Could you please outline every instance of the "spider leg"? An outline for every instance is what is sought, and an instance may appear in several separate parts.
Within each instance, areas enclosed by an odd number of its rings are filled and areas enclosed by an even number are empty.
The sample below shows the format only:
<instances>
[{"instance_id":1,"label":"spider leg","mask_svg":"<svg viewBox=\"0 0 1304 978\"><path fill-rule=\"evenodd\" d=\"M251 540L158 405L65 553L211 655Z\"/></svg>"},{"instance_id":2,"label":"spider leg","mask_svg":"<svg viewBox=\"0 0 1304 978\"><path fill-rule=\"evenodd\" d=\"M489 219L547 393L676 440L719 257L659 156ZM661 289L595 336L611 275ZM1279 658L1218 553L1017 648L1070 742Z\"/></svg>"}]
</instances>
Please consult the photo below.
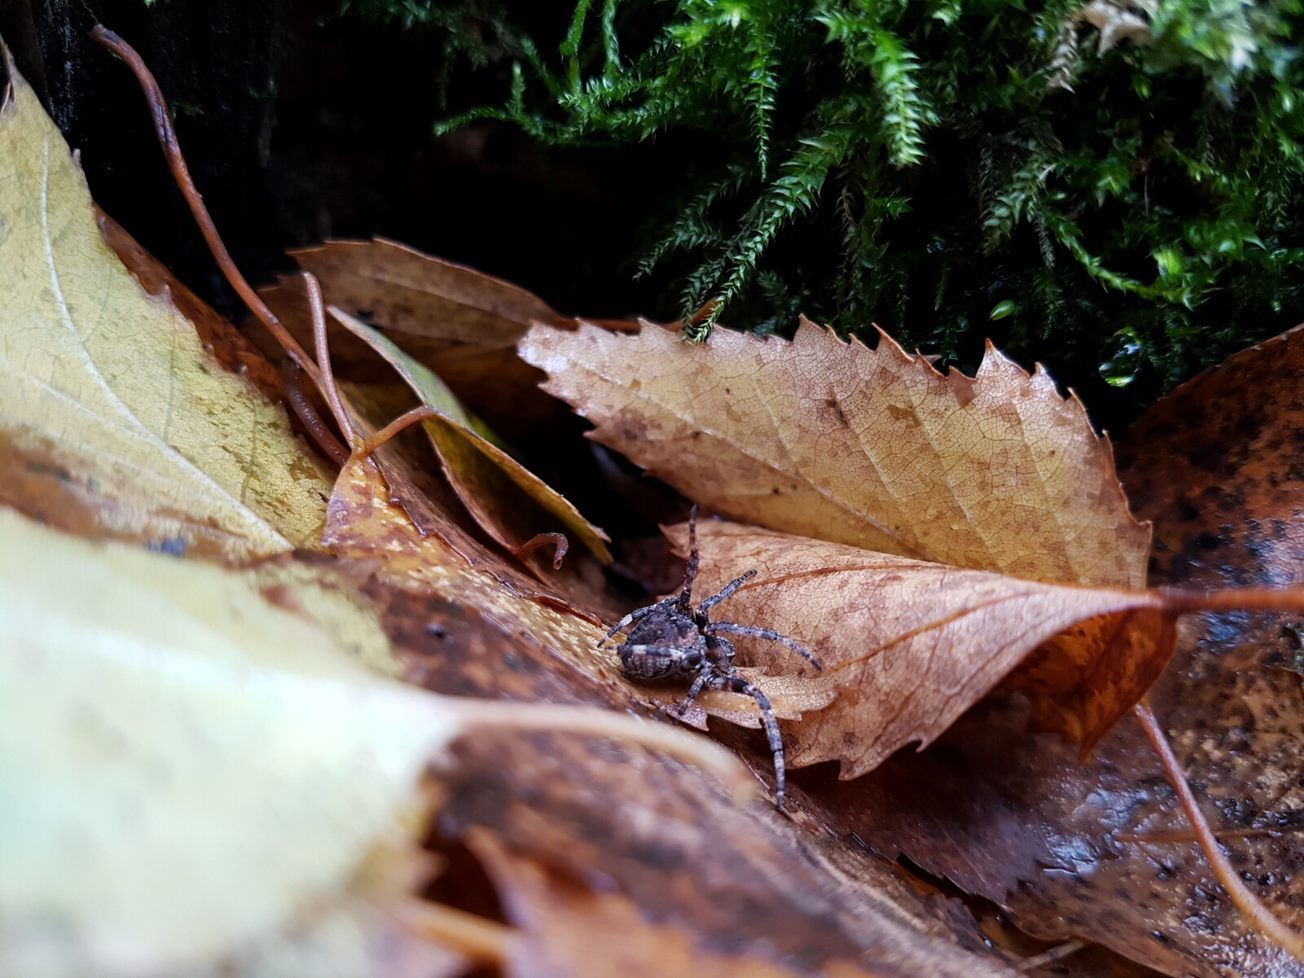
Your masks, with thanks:
<instances>
[{"instance_id":1,"label":"spider leg","mask_svg":"<svg viewBox=\"0 0 1304 978\"><path fill-rule=\"evenodd\" d=\"M769 640L777 642L796 652L808 661L818 670L822 670L822 665L810 650L791 639L772 630L743 625L726 621L716 621L709 623L706 627L706 632L711 633L719 631Z\"/></svg>"},{"instance_id":2,"label":"spider leg","mask_svg":"<svg viewBox=\"0 0 1304 978\"><path fill-rule=\"evenodd\" d=\"M732 691L750 695L756 702L760 710L762 723L772 755L776 779L775 806L781 811L784 807L786 780L786 772L784 750L779 727L770 700L762 690L738 676L723 677L725 687Z\"/></svg>"},{"instance_id":3,"label":"spider leg","mask_svg":"<svg viewBox=\"0 0 1304 978\"><path fill-rule=\"evenodd\" d=\"M597 644L594 649L599 649L619 632L650 614L655 610L675 599L668 599L652 605L637 609L624 617L617 624L611 628Z\"/></svg>"},{"instance_id":4,"label":"spider leg","mask_svg":"<svg viewBox=\"0 0 1304 978\"><path fill-rule=\"evenodd\" d=\"M699 553L697 545L696 532L697 504L695 502L690 510L689 527L690 553L683 588L678 598L679 607L684 614L691 614L692 608L692 590L699 567Z\"/></svg>"},{"instance_id":5,"label":"spider leg","mask_svg":"<svg viewBox=\"0 0 1304 978\"><path fill-rule=\"evenodd\" d=\"M704 600L698 607L698 612L703 613L733 595L741 585L756 575L757 571L752 569L732 581L717 593Z\"/></svg>"},{"instance_id":6,"label":"spider leg","mask_svg":"<svg viewBox=\"0 0 1304 978\"><path fill-rule=\"evenodd\" d=\"M703 670L693 681L685 697L674 710L677 716L682 716L697 697L713 678L710 670Z\"/></svg>"}]
</instances>

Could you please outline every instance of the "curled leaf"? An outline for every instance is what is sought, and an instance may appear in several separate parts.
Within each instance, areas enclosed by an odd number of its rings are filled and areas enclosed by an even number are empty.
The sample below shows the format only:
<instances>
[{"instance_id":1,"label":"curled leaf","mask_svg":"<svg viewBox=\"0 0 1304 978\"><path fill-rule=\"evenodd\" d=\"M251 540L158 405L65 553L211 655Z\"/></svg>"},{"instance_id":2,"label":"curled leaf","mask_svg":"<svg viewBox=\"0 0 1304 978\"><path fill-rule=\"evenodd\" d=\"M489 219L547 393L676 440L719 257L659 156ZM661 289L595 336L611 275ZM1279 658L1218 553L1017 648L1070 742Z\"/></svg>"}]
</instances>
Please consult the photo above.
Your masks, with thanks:
<instances>
[{"instance_id":1,"label":"curled leaf","mask_svg":"<svg viewBox=\"0 0 1304 978\"><path fill-rule=\"evenodd\" d=\"M440 413L422 422L452 488L480 525L495 540L515 554L537 535L561 528L604 562L611 562L606 533L588 523L570 502L472 427L481 428L434 373L410 357L378 331L337 308L330 307L332 317L392 365L425 406Z\"/></svg>"}]
</instances>

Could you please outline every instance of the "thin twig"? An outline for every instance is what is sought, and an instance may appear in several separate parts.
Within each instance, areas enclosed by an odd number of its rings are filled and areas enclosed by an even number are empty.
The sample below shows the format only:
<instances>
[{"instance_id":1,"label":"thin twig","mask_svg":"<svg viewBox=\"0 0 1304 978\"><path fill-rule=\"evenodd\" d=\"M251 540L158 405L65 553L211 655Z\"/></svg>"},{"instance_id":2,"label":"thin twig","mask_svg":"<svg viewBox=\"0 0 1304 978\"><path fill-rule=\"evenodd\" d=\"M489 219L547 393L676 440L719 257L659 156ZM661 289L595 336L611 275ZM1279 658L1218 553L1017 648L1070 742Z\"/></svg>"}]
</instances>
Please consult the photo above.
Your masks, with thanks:
<instances>
[{"instance_id":1,"label":"thin twig","mask_svg":"<svg viewBox=\"0 0 1304 978\"><path fill-rule=\"evenodd\" d=\"M1178 797L1184 811L1218 881L1250 924L1297 959L1304 962L1304 937L1283 923L1245 885L1223 851L1202 812L1179 763L1147 700L1143 699L1135 705L1134 712Z\"/></svg>"},{"instance_id":2,"label":"thin twig","mask_svg":"<svg viewBox=\"0 0 1304 978\"><path fill-rule=\"evenodd\" d=\"M98 24L91 31L92 38L122 60L137 78L147 102L159 142L172 173L213 256L227 280L250 310L274 336L286 351L320 388L320 379L313 361L246 280L235 265L215 226L191 177L173 128L167 102L155 78L134 48L114 32Z\"/></svg>"}]
</instances>

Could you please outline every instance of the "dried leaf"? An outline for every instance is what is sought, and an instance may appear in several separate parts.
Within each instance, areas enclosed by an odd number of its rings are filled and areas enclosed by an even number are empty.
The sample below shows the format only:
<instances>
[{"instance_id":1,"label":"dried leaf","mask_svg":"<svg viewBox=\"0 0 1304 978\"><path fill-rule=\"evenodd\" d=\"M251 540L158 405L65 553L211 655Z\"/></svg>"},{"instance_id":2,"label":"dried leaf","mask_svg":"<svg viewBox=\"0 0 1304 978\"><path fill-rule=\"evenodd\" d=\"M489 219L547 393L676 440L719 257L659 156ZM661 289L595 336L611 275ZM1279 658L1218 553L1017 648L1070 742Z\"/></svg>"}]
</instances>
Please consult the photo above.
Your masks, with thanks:
<instances>
[{"instance_id":1,"label":"dried leaf","mask_svg":"<svg viewBox=\"0 0 1304 978\"><path fill-rule=\"evenodd\" d=\"M349 309L366 309L368 319L385 325L386 329L483 347L506 347L514 345L531 322L560 323L566 321L539 298L520 287L464 266L427 255L394 241L379 238L372 241L329 241L322 245L289 252L302 269L316 275L331 300Z\"/></svg>"},{"instance_id":2,"label":"dried leaf","mask_svg":"<svg viewBox=\"0 0 1304 978\"><path fill-rule=\"evenodd\" d=\"M457 747L458 767L438 775L449 801L437 825L436 845L441 852L465 846L479 856L509 920L526 933L519 974L713 974L729 966L737 973L820 975L857 961L874 976L1015 977L989 952L960 950L941 909L893 876L893 868L862 850L846 858L846 875L834 875L817 849L823 837L795 831L764 802L740 807L707 778L638 749L543 735L522 737L490 733ZM477 691L503 686L515 697L530 679L555 698L557 684L590 702L598 693L569 669L558 669L532 641L505 636L496 643L463 644L468 623L446 613L446 637L426 655L432 682L473 683ZM460 668L446 661L448 647L471 656ZM488 853L480 845L487 829L501 843ZM501 669L503 641L508 641L513 670ZM587 938L576 946L570 940L587 919ZM622 952L622 946L640 949L637 961ZM501 849L512 854L505 861L493 858ZM758 750L758 768L767 762Z\"/></svg>"},{"instance_id":3,"label":"dried leaf","mask_svg":"<svg viewBox=\"0 0 1304 978\"><path fill-rule=\"evenodd\" d=\"M238 572L113 544L91 544L55 533L0 508L0 680L7 704L0 716L0 965L5 974L200 974L240 958L244 975L289 949L275 935L302 925L305 912L321 925L372 847L394 831L405 812L421 803L416 790L419 772L465 726L465 714L439 698L382 678L360 665L357 652L383 662L389 647L371 612L291 569ZM353 927L353 944L334 942L337 964L371 975L364 935Z\"/></svg>"},{"instance_id":4,"label":"dried leaf","mask_svg":"<svg viewBox=\"0 0 1304 978\"><path fill-rule=\"evenodd\" d=\"M424 405L442 413L423 422L450 485L481 527L500 544L513 552L538 534L560 531L572 537L606 564L611 562L606 533L588 523L572 504L483 435L486 430L462 409L454 396L436 375L407 355L376 330L333 306L330 315L392 365Z\"/></svg>"},{"instance_id":5,"label":"dried leaf","mask_svg":"<svg viewBox=\"0 0 1304 978\"><path fill-rule=\"evenodd\" d=\"M1126 712L1164 668L1172 649L1172 630L1161 613L1162 599L1148 592L1043 584L981 571L954 568L725 522L704 521L697 528L702 560L698 589L702 595L713 593L746 569L760 571L715 612L715 617L771 628L816 650L824 666L822 676L838 684L839 696L832 704L790 729L790 763L796 767L833 759L841 761L843 778L859 777L906 743L928 744L1008 675L1013 685L1032 692L1037 724L1090 744ZM738 638L748 660L780 673L810 670L779 644ZM687 526L670 531L681 553L687 548ZM1016 671L1037 648L1043 647L1035 662Z\"/></svg>"},{"instance_id":6,"label":"dried leaf","mask_svg":"<svg viewBox=\"0 0 1304 978\"><path fill-rule=\"evenodd\" d=\"M804 973L754 954L732 952L700 946L690 930L645 919L631 899L617 892L596 892L532 861L512 854L495 835L481 828L468 833L468 845L494 879L510 918L526 935L513 949L510 972L516 978L604 978L645 973L649 962L654 962L657 974L728 978L794 978ZM825 962L824 969L835 968L840 978L866 978L894 973L888 968L861 969L846 960Z\"/></svg>"},{"instance_id":7,"label":"dried leaf","mask_svg":"<svg viewBox=\"0 0 1304 978\"><path fill-rule=\"evenodd\" d=\"M9 64L10 90L0 114L0 154L8 176L0 182L0 382L0 439L9 460L0 470L0 500L57 525L84 532L146 541L156 546L233 558L270 554L313 543L321 524L330 480L291 431L284 410L245 376L229 371L230 352L217 359L198 339L195 327L165 295L149 296L102 240L85 180L34 93Z\"/></svg>"},{"instance_id":8,"label":"dried leaf","mask_svg":"<svg viewBox=\"0 0 1304 978\"><path fill-rule=\"evenodd\" d=\"M1006 906L1021 928L1050 939L1077 937L1098 942L1170 975L1304 976L1304 966L1245 927L1245 922L1216 883L1137 725L1124 722L1102 739L1086 764L1055 738L1027 736L1019 703L993 702L973 711L920 757L894 758L862 782L821 784L814 796L829 807L831 831L857 833L972 892ZM1122 474L1140 514L1155 521L1155 579L1161 584L1200 588L1304 584L1304 487L1297 465L1304 421L1297 380L1304 372L1304 328L1298 327L1191 381L1154 406L1124 440ZM1233 613L1183 618L1175 661L1149 694L1197 795L1246 882L1288 925L1304 930L1304 870L1298 838L1304 806L1299 746L1304 740L1297 622L1289 617Z\"/></svg>"},{"instance_id":9,"label":"dried leaf","mask_svg":"<svg viewBox=\"0 0 1304 978\"><path fill-rule=\"evenodd\" d=\"M463 402L512 437L546 419L558 418L556 402L537 391L541 375L518 358L514 346L533 320L567 327L572 323L533 294L504 281L384 239L369 241L336 241L290 253L303 270L312 272L320 281L328 301L385 330L404 351L439 374ZM277 286L260 293L302 343L312 335L298 282L285 275ZM333 359L341 376L366 381L375 377L368 348L348 333L336 330L331 337Z\"/></svg>"},{"instance_id":10,"label":"dried leaf","mask_svg":"<svg viewBox=\"0 0 1304 978\"><path fill-rule=\"evenodd\" d=\"M922 357L908 355L885 335L872 352L857 341L846 344L810 322L803 322L792 343L718 330L707 344L686 344L665 330L647 329L632 337L583 326L574 332L538 325L519 344L521 356L550 375L544 389L566 400L597 426L592 435L684 493L723 515L776 530L960 567L990 570L1025 579L1136 587L1143 585L1150 529L1132 519L1114 473L1109 443L1093 434L1077 398L1062 399L1040 367L1031 377L990 347L976 378L940 374Z\"/></svg>"}]
</instances>

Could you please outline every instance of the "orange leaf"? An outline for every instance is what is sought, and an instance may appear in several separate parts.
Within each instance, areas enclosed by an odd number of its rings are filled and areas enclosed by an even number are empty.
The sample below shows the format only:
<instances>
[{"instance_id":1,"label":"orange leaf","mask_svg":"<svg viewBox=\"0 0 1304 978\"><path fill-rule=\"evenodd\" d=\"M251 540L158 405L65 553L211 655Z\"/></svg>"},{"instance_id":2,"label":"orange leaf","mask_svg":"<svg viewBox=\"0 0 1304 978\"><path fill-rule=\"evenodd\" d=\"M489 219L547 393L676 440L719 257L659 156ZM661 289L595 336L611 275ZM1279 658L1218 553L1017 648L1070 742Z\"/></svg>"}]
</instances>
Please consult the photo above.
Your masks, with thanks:
<instances>
[{"instance_id":1,"label":"orange leaf","mask_svg":"<svg viewBox=\"0 0 1304 978\"><path fill-rule=\"evenodd\" d=\"M1036 722L1089 745L1108 729L1159 675L1172 651L1174 636L1158 593L1041 583L910 559L728 523L706 521L697 526L702 563L697 590L702 595L713 593L738 574L755 567L760 571L712 616L774 629L814 649L841 692L836 701L791 729L791 763L796 767L833 759L841 761L843 778L856 777L874 768L899 747L912 742L927 745L1008 675L1011 683L1032 693ZM804 664L780 645L738 639L753 661L787 673ZM669 535L684 550L687 530L677 526Z\"/></svg>"}]
</instances>

